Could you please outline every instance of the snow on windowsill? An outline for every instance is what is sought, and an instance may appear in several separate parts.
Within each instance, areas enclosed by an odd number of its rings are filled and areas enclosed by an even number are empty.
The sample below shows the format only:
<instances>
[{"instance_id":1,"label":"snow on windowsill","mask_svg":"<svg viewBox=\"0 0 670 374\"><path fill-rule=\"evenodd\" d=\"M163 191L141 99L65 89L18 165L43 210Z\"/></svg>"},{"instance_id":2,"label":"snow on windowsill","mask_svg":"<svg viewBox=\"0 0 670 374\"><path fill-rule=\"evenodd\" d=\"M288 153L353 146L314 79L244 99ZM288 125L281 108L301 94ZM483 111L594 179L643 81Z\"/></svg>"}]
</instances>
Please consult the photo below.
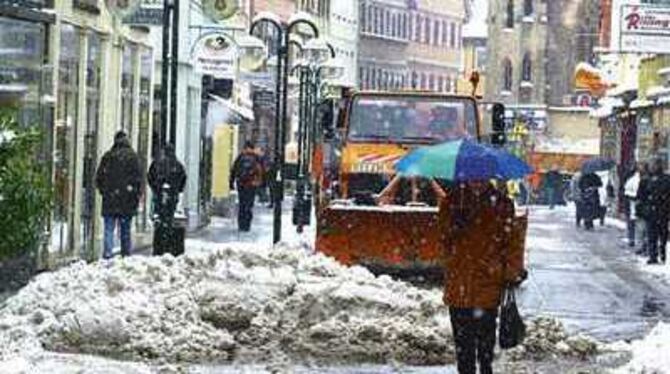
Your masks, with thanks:
<instances>
[{"instance_id":1,"label":"snow on windowsill","mask_svg":"<svg viewBox=\"0 0 670 374\"><path fill-rule=\"evenodd\" d=\"M525 16L522 18L522 22L524 23L531 24L535 22L535 16L533 15L528 15L530 16Z\"/></svg>"},{"instance_id":2,"label":"snow on windowsill","mask_svg":"<svg viewBox=\"0 0 670 374\"><path fill-rule=\"evenodd\" d=\"M509 27L504 27L503 30L503 32L509 33L513 33L514 31L514 29Z\"/></svg>"},{"instance_id":3,"label":"snow on windowsill","mask_svg":"<svg viewBox=\"0 0 670 374\"><path fill-rule=\"evenodd\" d=\"M532 82L528 81L523 81L520 83L520 87L523 88L533 88L534 86L534 84Z\"/></svg>"},{"instance_id":4,"label":"snow on windowsill","mask_svg":"<svg viewBox=\"0 0 670 374\"><path fill-rule=\"evenodd\" d=\"M545 15L540 17L540 22L545 23L549 22L548 21L548 17Z\"/></svg>"},{"instance_id":5,"label":"snow on windowsill","mask_svg":"<svg viewBox=\"0 0 670 374\"><path fill-rule=\"evenodd\" d=\"M500 92L500 95L504 97L507 97L512 96L512 92L507 90L504 90Z\"/></svg>"}]
</instances>

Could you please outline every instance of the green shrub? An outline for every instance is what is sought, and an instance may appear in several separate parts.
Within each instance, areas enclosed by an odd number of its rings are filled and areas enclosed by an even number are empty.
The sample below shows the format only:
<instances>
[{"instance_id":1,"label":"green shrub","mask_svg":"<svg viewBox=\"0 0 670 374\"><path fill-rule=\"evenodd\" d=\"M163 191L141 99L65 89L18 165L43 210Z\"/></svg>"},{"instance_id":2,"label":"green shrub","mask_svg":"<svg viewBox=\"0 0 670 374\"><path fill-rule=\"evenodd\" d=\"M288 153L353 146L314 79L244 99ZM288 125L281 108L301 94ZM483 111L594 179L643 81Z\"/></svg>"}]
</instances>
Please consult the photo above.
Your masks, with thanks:
<instances>
[{"instance_id":1,"label":"green shrub","mask_svg":"<svg viewBox=\"0 0 670 374\"><path fill-rule=\"evenodd\" d=\"M17 122L18 109L10 107L0 107L0 262L38 249L46 221L51 210L51 195L47 169L43 162L39 162L37 157L42 139L40 132L34 128L26 128Z\"/></svg>"}]
</instances>

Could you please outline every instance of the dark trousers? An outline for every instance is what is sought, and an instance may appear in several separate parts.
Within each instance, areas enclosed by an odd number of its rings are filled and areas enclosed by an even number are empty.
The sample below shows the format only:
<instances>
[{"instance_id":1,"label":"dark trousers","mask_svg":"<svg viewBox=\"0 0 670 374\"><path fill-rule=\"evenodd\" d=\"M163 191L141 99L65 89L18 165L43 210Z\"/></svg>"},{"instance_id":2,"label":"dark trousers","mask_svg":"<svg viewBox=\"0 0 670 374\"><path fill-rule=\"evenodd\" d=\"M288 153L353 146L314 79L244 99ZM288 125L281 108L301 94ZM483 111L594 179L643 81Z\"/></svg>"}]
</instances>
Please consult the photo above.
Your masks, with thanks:
<instances>
[{"instance_id":1,"label":"dark trousers","mask_svg":"<svg viewBox=\"0 0 670 374\"><path fill-rule=\"evenodd\" d=\"M159 256L168 253L174 253L173 227L174 215L178 201L178 196L165 194L165 195L156 197L154 201L155 212L157 216L154 225L153 250L153 254Z\"/></svg>"},{"instance_id":2,"label":"dark trousers","mask_svg":"<svg viewBox=\"0 0 670 374\"><path fill-rule=\"evenodd\" d=\"M666 256L666 246L668 238L668 218L653 218L648 221L648 237L649 241L648 246L650 260L657 261L660 252L661 261L665 262Z\"/></svg>"},{"instance_id":3,"label":"dark trousers","mask_svg":"<svg viewBox=\"0 0 670 374\"><path fill-rule=\"evenodd\" d=\"M483 310L485 309L461 308L451 308L450 306L449 310L456 350L457 365L459 374L476 374L476 363L479 362L479 372L482 374L492 374L492 364L494 356L494 349L496 341L496 332L497 326L496 319L498 314L497 309Z\"/></svg>"},{"instance_id":4,"label":"dark trousers","mask_svg":"<svg viewBox=\"0 0 670 374\"><path fill-rule=\"evenodd\" d=\"M238 190L239 203L238 206L238 227L240 231L250 231L252 219L253 219L253 207L256 194L256 188L252 187L240 187Z\"/></svg>"}]
</instances>

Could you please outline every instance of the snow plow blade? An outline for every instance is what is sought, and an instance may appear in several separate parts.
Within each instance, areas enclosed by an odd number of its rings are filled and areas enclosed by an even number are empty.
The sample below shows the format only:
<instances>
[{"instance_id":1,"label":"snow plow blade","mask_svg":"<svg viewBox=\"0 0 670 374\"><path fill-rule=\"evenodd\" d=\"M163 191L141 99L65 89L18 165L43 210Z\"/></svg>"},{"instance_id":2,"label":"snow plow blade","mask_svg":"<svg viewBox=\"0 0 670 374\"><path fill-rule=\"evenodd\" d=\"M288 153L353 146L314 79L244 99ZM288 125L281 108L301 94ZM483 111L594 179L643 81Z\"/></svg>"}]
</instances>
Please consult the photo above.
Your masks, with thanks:
<instances>
[{"instance_id":1,"label":"snow plow blade","mask_svg":"<svg viewBox=\"0 0 670 374\"><path fill-rule=\"evenodd\" d=\"M317 250L336 259L345 265L362 265L377 273L383 273L403 276L419 275L429 277L441 277L439 234L437 208L425 207L406 207L400 206L384 207L352 206L329 206L321 212L318 224L316 246Z\"/></svg>"}]
</instances>

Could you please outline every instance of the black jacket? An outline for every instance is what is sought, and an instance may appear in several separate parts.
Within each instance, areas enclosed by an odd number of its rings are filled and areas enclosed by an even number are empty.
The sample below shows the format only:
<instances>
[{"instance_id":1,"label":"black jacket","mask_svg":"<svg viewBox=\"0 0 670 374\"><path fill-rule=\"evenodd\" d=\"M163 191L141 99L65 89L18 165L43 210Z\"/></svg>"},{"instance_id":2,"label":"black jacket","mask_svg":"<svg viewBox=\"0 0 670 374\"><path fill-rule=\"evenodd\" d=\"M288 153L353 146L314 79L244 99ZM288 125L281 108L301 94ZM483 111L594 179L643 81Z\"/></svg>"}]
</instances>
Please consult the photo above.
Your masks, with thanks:
<instances>
[{"instance_id":1,"label":"black jacket","mask_svg":"<svg viewBox=\"0 0 670 374\"><path fill-rule=\"evenodd\" d=\"M148 183L152 191L156 196L160 195L162 187L166 187L167 193L174 197L183 192L186 181L186 175L184 167L175 156L170 155L153 162L149 170L148 179Z\"/></svg>"},{"instance_id":2,"label":"black jacket","mask_svg":"<svg viewBox=\"0 0 670 374\"><path fill-rule=\"evenodd\" d=\"M645 210L646 218L653 219L666 219L670 218L670 176L666 174L659 174L649 177L647 186L639 191L640 198L645 206Z\"/></svg>"},{"instance_id":3,"label":"black jacket","mask_svg":"<svg viewBox=\"0 0 670 374\"><path fill-rule=\"evenodd\" d=\"M102 195L103 199L102 216L112 215L131 216L136 214L142 190L143 172L140 165L140 158L125 139L118 142L103 156L98 168L96 175L96 186Z\"/></svg>"},{"instance_id":4,"label":"black jacket","mask_svg":"<svg viewBox=\"0 0 670 374\"><path fill-rule=\"evenodd\" d=\"M545 176L545 184L547 188L552 188L557 190L561 189L563 184L562 179L562 177L560 173L552 170L548 172Z\"/></svg>"}]
</instances>

